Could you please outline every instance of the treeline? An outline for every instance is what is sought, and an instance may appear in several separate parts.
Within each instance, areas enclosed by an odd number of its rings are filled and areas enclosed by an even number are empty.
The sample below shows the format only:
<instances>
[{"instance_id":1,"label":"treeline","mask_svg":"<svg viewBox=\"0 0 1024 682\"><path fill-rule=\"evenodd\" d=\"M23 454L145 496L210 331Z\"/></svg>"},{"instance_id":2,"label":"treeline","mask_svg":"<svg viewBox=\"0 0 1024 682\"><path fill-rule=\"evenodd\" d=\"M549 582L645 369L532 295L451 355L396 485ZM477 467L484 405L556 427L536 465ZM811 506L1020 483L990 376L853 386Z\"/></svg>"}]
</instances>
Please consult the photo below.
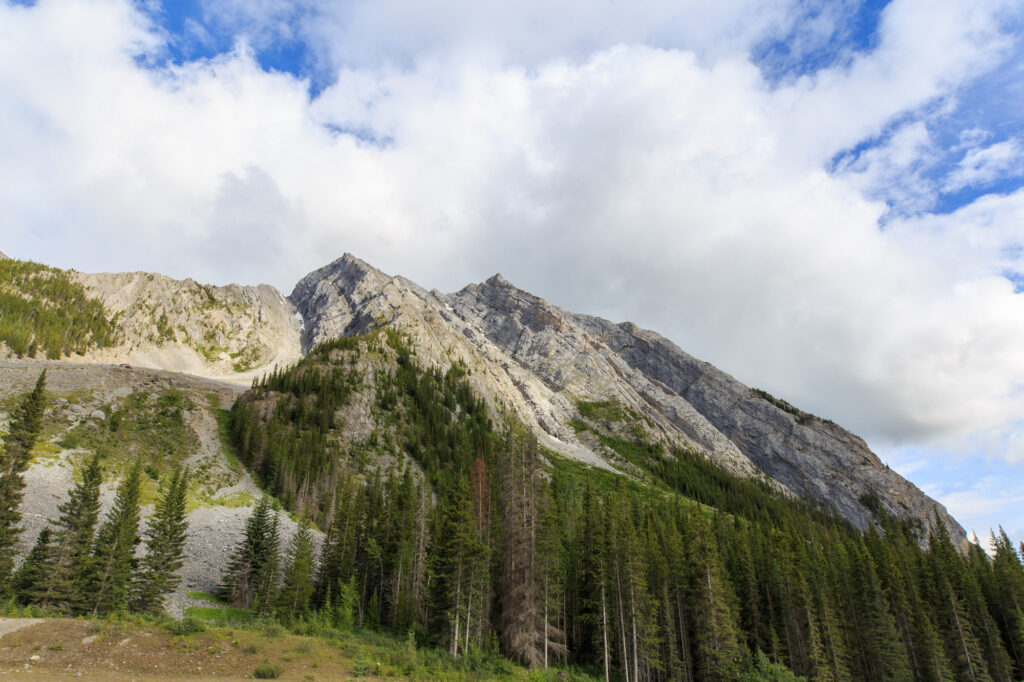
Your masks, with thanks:
<instances>
[{"instance_id":1,"label":"treeline","mask_svg":"<svg viewBox=\"0 0 1024 682\"><path fill-rule=\"evenodd\" d=\"M0 259L0 340L18 357L35 357L41 355L52 360L76 353L82 354L92 347L109 347L118 343L119 331L113 320L109 319L101 303L87 295L85 288L64 271L29 261Z\"/></svg>"},{"instance_id":2,"label":"treeline","mask_svg":"<svg viewBox=\"0 0 1024 682\"><path fill-rule=\"evenodd\" d=\"M59 517L40 532L33 547L19 567L13 571L13 546L21 531L19 509L25 486L23 474L30 461L31 451L41 429L45 398L45 372L41 374L33 391L23 398L16 410L0 456L0 602L31 605L63 613L99 615L116 612L162 612L164 597L178 585L188 521L184 515L189 473L178 468L166 483L145 531L140 535L141 462L136 462L118 486L112 508L99 523L102 470L99 454L92 456L59 509ZM145 553L137 558L136 549L144 535Z\"/></svg>"},{"instance_id":3,"label":"treeline","mask_svg":"<svg viewBox=\"0 0 1024 682\"><path fill-rule=\"evenodd\" d=\"M860 533L838 518L773 495L766 487L735 479L679 450L662 465L643 460L655 484L643 485L545 456L531 436L511 422L496 430L457 367L446 373L421 369L399 334L387 331L382 347L372 340L347 340L261 382L234 413L234 431L247 461L267 463L271 428L310 440L257 470L285 499L300 500L302 487L325 485L315 510L326 536L314 562L306 538L282 550L268 508L235 553L223 592L237 603L290 619L316 619L339 626L371 626L414 635L459 657L499 648L507 657L530 666L572 664L606 679L663 680L809 679L814 680L1012 680L1024 678L1024 570L1019 553L1001 530L995 537L992 558L976 546L958 552L941 524L923 549L913 529L883 517L884 532ZM377 374L376 402L389 437L416 462L367 467L339 447L328 467L306 469L318 456L312 435L330 444L334 401L323 379L349 381L332 364L353 368L359 348L384 348L393 351L394 366ZM314 576L311 590L298 590L299 576ZM283 393L289 410L278 410ZM282 570L286 590L277 591ZM317 391L304 396L302 384Z\"/></svg>"}]
</instances>

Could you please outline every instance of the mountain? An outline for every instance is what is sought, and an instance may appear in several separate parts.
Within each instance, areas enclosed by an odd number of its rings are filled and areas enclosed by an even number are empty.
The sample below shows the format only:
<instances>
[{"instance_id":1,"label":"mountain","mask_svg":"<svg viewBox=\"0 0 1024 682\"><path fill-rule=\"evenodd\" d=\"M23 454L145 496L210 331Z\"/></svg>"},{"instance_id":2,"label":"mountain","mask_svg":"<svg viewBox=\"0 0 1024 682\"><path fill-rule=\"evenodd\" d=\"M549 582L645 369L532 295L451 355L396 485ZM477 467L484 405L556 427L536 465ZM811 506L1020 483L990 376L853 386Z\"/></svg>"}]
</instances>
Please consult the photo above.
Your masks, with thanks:
<instances>
[{"instance_id":1,"label":"mountain","mask_svg":"<svg viewBox=\"0 0 1024 682\"><path fill-rule=\"evenodd\" d=\"M883 464L861 439L837 425L745 385L710 364L694 358L660 335L633 325L565 311L497 276L450 294L427 290L404 277L388 275L348 254L302 278L287 298L270 285L215 287L149 273L87 274L49 270L38 277L66 276L82 287L88 300L101 302L115 331L104 345L94 344L74 358L94 363L123 363L188 373L245 385L272 368L290 365L324 341L362 334L387 324L409 335L419 363L443 371L460 362L469 369L467 380L495 416L507 410L536 434L542 446L588 465L638 475L638 463L614 443L634 442L667 455L679 450L700 453L731 474L764 481L783 493L815 501L863 529L879 521L880 514L911 521L925 538L937 515L949 527L954 541L962 545L967 535L941 505ZM611 406L611 412L593 419L596 404Z\"/></svg>"},{"instance_id":2,"label":"mountain","mask_svg":"<svg viewBox=\"0 0 1024 682\"><path fill-rule=\"evenodd\" d=\"M597 466L611 466L610 449L572 428L582 402L613 401L636 413L652 426L647 434L653 441L698 450L731 473L753 477L767 476L790 492L834 509L858 527L867 528L883 509L891 517L912 520L923 529L932 528L936 512L961 544L967 536L941 505L882 463L861 439L835 424L808 414L763 392L752 390L722 371L685 353L665 338L627 322L616 324L591 316L570 313L510 284L500 274L451 294L429 291L402 277L390 276L348 254L300 280L289 297L304 319L303 349L331 339L359 334L386 323L410 334L420 360L441 369L462 360L471 370L468 380L492 406L504 405L534 430L543 445L563 454Z\"/></svg>"}]
</instances>

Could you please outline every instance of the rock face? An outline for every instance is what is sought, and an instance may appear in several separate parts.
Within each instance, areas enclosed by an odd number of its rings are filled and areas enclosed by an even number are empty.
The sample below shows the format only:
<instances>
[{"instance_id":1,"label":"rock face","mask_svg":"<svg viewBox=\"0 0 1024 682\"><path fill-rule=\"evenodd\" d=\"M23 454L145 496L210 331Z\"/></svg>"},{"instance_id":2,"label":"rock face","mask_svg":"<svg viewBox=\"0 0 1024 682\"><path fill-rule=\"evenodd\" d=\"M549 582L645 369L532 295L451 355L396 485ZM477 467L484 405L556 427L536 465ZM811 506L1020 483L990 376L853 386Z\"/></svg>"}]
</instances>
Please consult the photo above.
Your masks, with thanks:
<instances>
[{"instance_id":1,"label":"rock face","mask_svg":"<svg viewBox=\"0 0 1024 682\"><path fill-rule=\"evenodd\" d=\"M339 336L359 334L382 324L392 324L411 336L421 362L444 368L460 361L470 367L469 379L493 408L506 407L535 431L543 444L567 456L612 469L606 453L579 440L570 422L579 416L578 401L614 400L645 418L645 439L696 449L735 474L770 479L773 485L831 507L860 528L868 527L882 507L889 516L914 520L926 529L932 526L936 510L959 542L966 539L962 529L937 502L881 463L860 438L837 426L749 388L709 364L692 357L661 336L628 323L616 324L594 317L566 312L508 283L500 274L449 295L427 290L404 278L388 276L349 254L301 279L289 298L304 318L303 349Z\"/></svg>"},{"instance_id":2,"label":"rock face","mask_svg":"<svg viewBox=\"0 0 1024 682\"><path fill-rule=\"evenodd\" d=\"M100 300L119 326L122 338L118 347L88 351L84 360L101 363L123 363L182 372L248 384L253 376L275 365L289 365L301 357L301 323L293 306L274 288L268 285L250 286L229 285L222 287L199 284L190 279L176 280L157 274L138 272L110 274L74 274L90 295Z\"/></svg>"}]
</instances>

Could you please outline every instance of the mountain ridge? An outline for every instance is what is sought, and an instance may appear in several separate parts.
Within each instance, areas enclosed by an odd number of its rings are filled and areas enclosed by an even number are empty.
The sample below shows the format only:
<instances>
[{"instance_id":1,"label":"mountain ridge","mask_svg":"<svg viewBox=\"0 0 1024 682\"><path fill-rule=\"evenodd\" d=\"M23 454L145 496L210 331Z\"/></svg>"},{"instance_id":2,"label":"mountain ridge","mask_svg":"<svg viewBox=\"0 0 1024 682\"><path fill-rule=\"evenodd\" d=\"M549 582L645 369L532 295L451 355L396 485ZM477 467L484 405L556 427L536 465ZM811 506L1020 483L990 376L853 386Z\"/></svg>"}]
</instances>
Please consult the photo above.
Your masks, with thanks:
<instances>
[{"instance_id":1,"label":"mountain ridge","mask_svg":"<svg viewBox=\"0 0 1024 682\"><path fill-rule=\"evenodd\" d=\"M410 332L420 354L438 365L472 353L492 359L486 377L474 379L477 390L502 396L517 415L536 429L545 444L568 455L586 448L569 426L580 400L615 400L655 421L655 438L670 444L694 447L733 474L755 476L762 472L791 492L830 507L862 529L874 525L880 512L899 518L915 519L924 535L934 524L936 513L950 529L957 543L967 536L945 508L881 462L862 439L830 421L820 419L746 386L711 364L694 358L660 335L629 322L615 324L597 317L569 312L511 284L499 274L450 294L432 293L402 277L392 277L348 254L302 279L289 298L303 314L311 339L321 340L362 332L378 323L394 324ZM347 307L343 316L336 315L342 298Z\"/></svg>"},{"instance_id":2,"label":"mountain ridge","mask_svg":"<svg viewBox=\"0 0 1024 682\"><path fill-rule=\"evenodd\" d=\"M629 322L615 323L594 316L566 311L512 284L499 273L450 294L429 290L403 277L388 274L347 253L301 278L287 297L270 285L213 287L148 273L74 274L93 296L101 300L125 334L119 347L89 351L82 359L92 362L129 362L245 384L275 366L291 365L320 343L390 325L408 334L422 363L441 370L462 362L469 370L468 380L495 415L510 412L537 435L541 445L589 465L626 472L630 468L611 448L576 428L584 403L609 401L640 417L636 427L646 441L668 453L679 447L700 453L734 475L762 479L780 491L816 501L863 529L877 524L880 514L911 520L925 538L937 515L950 529L955 542L963 544L967 535L944 507L884 465L862 439L831 422L813 416L744 384L707 362L692 357L667 338Z\"/></svg>"}]
</instances>

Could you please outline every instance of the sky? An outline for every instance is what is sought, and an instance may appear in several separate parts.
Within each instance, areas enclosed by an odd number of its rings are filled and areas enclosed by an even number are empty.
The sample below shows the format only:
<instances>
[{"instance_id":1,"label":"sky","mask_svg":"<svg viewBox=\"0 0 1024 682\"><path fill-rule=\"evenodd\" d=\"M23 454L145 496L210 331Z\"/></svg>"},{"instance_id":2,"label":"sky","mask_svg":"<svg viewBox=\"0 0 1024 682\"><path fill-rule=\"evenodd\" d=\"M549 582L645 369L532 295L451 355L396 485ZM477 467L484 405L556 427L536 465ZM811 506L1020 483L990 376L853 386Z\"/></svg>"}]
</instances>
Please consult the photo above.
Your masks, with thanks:
<instances>
[{"instance_id":1,"label":"sky","mask_svg":"<svg viewBox=\"0 0 1024 682\"><path fill-rule=\"evenodd\" d=\"M85 271L152 271L214 283L270 283L287 293L301 276L347 252L429 287L450 292L498 273L561 307L655 329L698 358L863 436L883 459L945 505L964 526L984 537L997 524L1024 541L1024 2L1020 0L693 0L458 2L451 0L37 0L0 0L0 249L9 255Z\"/></svg>"}]
</instances>

